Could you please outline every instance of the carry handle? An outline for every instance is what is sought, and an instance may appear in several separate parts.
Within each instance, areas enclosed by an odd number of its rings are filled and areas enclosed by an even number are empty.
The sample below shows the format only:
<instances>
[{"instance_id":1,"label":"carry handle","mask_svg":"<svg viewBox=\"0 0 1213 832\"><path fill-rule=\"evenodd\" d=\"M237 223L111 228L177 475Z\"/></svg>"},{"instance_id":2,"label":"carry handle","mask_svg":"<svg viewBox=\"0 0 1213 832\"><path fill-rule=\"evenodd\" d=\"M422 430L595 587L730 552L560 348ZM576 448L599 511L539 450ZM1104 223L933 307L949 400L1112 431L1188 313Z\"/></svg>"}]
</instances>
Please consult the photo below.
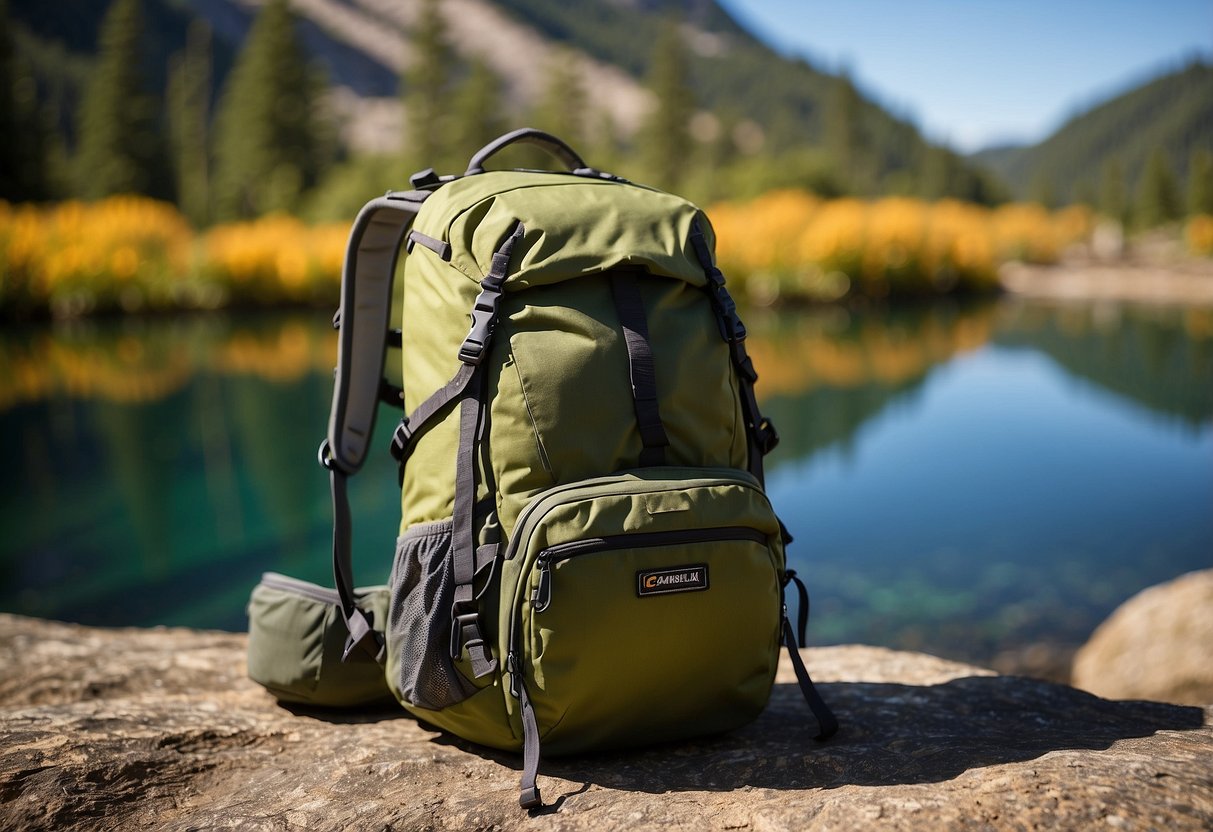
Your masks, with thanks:
<instances>
[{"instance_id":1,"label":"carry handle","mask_svg":"<svg viewBox=\"0 0 1213 832\"><path fill-rule=\"evenodd\" d=\"M565 142L551 134L534 128L521 128L501 136L480 149L471 159L465 175L484 173L484 164L494 155L509 146L515 144L530 144L538 147L561 161L571 173L589 168L583 159Z\"/></svg>"}]
</instances>

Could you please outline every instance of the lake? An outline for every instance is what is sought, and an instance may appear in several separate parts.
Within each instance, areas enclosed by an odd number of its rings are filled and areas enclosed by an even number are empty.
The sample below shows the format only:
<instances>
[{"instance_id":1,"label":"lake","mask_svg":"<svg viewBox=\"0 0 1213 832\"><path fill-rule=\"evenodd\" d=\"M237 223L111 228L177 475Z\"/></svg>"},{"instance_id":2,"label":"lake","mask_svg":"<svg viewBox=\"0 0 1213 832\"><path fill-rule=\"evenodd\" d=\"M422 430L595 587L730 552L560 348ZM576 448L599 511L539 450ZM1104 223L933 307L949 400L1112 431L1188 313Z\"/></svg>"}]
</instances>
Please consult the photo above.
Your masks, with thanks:
<instances>
[{"instance_id":1,"label":"lake","mask_svg":"<svg viewBox=\"0 0 1213 832\"><path fill-rule=\"evenodd\" d=\"M789 556L813 592L813 644L859 641L978 661L1030 644L1078 645L1115 606L1143 587L1213 564L1213 310L1074 305L1057 307L1009 299L886 310L754 310L747 316L763 405L783 436L766 469L772 500L796 539ZM14 458L0 484L0 610L100 625L183 625L241 630L248 591L266 569L327 583L330 512L326 477L314 460L326 427L336 340L324 314L296 313L245 317L219 314L5 329L0 338L0 424ZM398 417L385 406L373 457L351 486L355 520L355 565L360 584L383 582L390 567L400 502L387 436Z\"/></svg>"}]
</instances>

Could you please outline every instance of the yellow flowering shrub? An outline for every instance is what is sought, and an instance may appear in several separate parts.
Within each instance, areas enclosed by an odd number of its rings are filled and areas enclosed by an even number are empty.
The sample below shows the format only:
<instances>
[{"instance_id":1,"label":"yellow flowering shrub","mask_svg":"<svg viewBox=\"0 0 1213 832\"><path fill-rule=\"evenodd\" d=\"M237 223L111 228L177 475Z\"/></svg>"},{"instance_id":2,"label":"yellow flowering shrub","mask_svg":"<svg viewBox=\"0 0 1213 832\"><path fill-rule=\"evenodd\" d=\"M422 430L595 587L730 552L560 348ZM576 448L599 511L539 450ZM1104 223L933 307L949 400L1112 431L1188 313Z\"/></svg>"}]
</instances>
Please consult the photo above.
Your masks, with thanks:
<instances>
[{"instance_id":1,"label":"yellow flowering shrub","mask_svg":"<svg viewBox=\"0 0 1213 832\"><path fill-rule=\"evenodd\" d=\"M1207 256L1213 256L1213 216L1201 214L1194 216L1186 223L1185 236L1188 247L1195 254Z\"/></svg>"},{"instance_id":2,"label":"yellow flowering shrub","mask_svg":"<svg viewBox=\"0 0 1213 832\"><path fill-rule=\"evenodd\" d=\"M227 287L234 297L242 299L305 301L337 296L342 263L349 224L339 223L311 227L296 218L285 215L271 215L255 220L218 226L205 235L203 257L207 273Z\"/></svg>"},{"instance_id":3,"label":"yellow flowering shrub","mask_svg":"<svg viewBox=\"0 0 1213 832\"><path fill-rule=\"evenodd\" d=\"M73 200L49 207L0 205L0 303L22 307L51 307L66 313L79 313L99 306L132 308L175 304L180 280L187 276L192 236L191 229L172 205L141 197L116 196L92 204Z\"/></svg>"},{"instance_id":4,"label":"yellow flowering shrub","mask_svg":"<svg viewBox=\"0 0 1213 832\"><path fill-rule=\"evenodd\" d=\"M946 199L935 203L899 196L863 202L852 198L823 201L797 191L779 191L743 203L719 203L708 210L718 234L718 253L723 271L754 300L765 303L782 294L829 301L852 291L873 297L939 294L955 290L987 290L997 285L997 265L1008 258L1042 262L1054 261L1064 247L1089 235L1093 220L1088 209L1071 207L1052 214L1038 205L1016 204L993 209Z\"/></svg>"}]
</instances>

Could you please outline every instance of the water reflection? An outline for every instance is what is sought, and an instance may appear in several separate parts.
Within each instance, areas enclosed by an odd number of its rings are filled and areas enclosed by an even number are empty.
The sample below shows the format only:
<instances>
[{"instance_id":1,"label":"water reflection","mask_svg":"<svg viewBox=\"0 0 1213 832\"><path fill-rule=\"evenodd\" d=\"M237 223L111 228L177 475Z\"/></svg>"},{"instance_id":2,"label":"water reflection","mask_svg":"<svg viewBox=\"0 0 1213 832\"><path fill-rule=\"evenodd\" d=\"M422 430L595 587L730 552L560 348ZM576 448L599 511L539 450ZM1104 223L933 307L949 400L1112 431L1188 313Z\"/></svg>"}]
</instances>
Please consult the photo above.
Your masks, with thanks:
<instances>
[{"instance_id":1,"label":"water reflection","mask_svg":"<svg viewBox=\"0 0 1213 832\"><path fill-rule=\"evenodd\" d=\"M838 310L750 315L750 350L762 375L759 391L784 438L769 466L773 498L799 539L792 557L814 582L817 641L862 640L978 658L1017 640L1082 637L1112 605L1147 582L1207 564L1213 543L1208 510L1213 489L1213 312L1059 308L1004 302L855 313ZM324 582L330 522L326 481L311 451L325 431L336 341L322 316L207 317L8 330L0 338L0 428L17 438L16 463L0 484L0 609L103 624L168 623L241 628L247 591L262 570L279 569ZM376 452L353 486L356 520L355 563L365 583L384 578L399 510L390 458ZM1116 465L1131 481L1123 493L1096 486ZM1149 522L1124 524L1135 508Z\"/></svg>"}]
</instances>

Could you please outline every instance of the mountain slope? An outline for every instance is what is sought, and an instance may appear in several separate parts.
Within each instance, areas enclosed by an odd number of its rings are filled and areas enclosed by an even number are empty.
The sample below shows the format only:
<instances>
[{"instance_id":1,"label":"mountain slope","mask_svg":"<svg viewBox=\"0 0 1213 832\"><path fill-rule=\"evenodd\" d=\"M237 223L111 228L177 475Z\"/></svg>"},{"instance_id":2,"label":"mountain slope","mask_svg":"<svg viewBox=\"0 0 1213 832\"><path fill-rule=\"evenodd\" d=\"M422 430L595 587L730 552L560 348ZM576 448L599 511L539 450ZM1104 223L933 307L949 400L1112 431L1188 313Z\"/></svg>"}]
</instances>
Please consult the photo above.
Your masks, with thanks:
<instances>
[{"instance_id":1,"label":"mountain slope","mask_svg":"<svg viewBox=\"0 0 1213 832\"><path fill-rule=\"evenodd\" d=\"M748 152L762 151L764 157L826 145L830 110L840 86L839 80L801 60L785 58L753 36L715 0L588 0L574 4L561 0L442 0L440 7L456 52L464 59L482 58L501 78L510 123L520 124L543 95L549 68L559 60L571 60L581 74L593 110L606 114L622 136L632 136L653 104L643 82L658 33L666 21L676 19L687 46L696 107L714 113L724 127L742 126ZM409 61L409 37L421 0L291 0L306 49L328 75L345 143L354 150L392 152L400 147L402 116L397 90L399 74ZM212 82L217 92L262 0L143 0L149 42L147 75L150 88L162 91L168 57L182 46L189 20L200 17L211 26L216 57ZM915 127L857 93L847 112L847 132L861 148L853 154L866 168L857 188L876 191L896 181L903 190L915 188L930 150ZM63 43L69 54L86 61L95 49L96 31L107 4L97 0L11 0L12 17L29 32L32 52ZM73 107L64 108L68 122Z\"/></svg>"},{"instance_id":2,"label":"mountain slope","mask_svg":"<svg viewBox=\"0 0 1213 832\"><path fill-rule=\"evenodd\" d=\"M1031 147L990 149L974 155L971 160L994 171L1017 190L1019 196L1028 196L1035 183L1048 181L1056 197L1064 201L1074 198L1082 189L1097 192L1104 164L1115 159L1123 168L1126 181L1132 188L1154 148L1164 149L1178 177L1185 177L1191 152L1198 147L1213 148L1213 66L1196 62L1178 71L1146 83L1113 98L1068 121L1050 137Z\"/></svg>"}]
</instances>

